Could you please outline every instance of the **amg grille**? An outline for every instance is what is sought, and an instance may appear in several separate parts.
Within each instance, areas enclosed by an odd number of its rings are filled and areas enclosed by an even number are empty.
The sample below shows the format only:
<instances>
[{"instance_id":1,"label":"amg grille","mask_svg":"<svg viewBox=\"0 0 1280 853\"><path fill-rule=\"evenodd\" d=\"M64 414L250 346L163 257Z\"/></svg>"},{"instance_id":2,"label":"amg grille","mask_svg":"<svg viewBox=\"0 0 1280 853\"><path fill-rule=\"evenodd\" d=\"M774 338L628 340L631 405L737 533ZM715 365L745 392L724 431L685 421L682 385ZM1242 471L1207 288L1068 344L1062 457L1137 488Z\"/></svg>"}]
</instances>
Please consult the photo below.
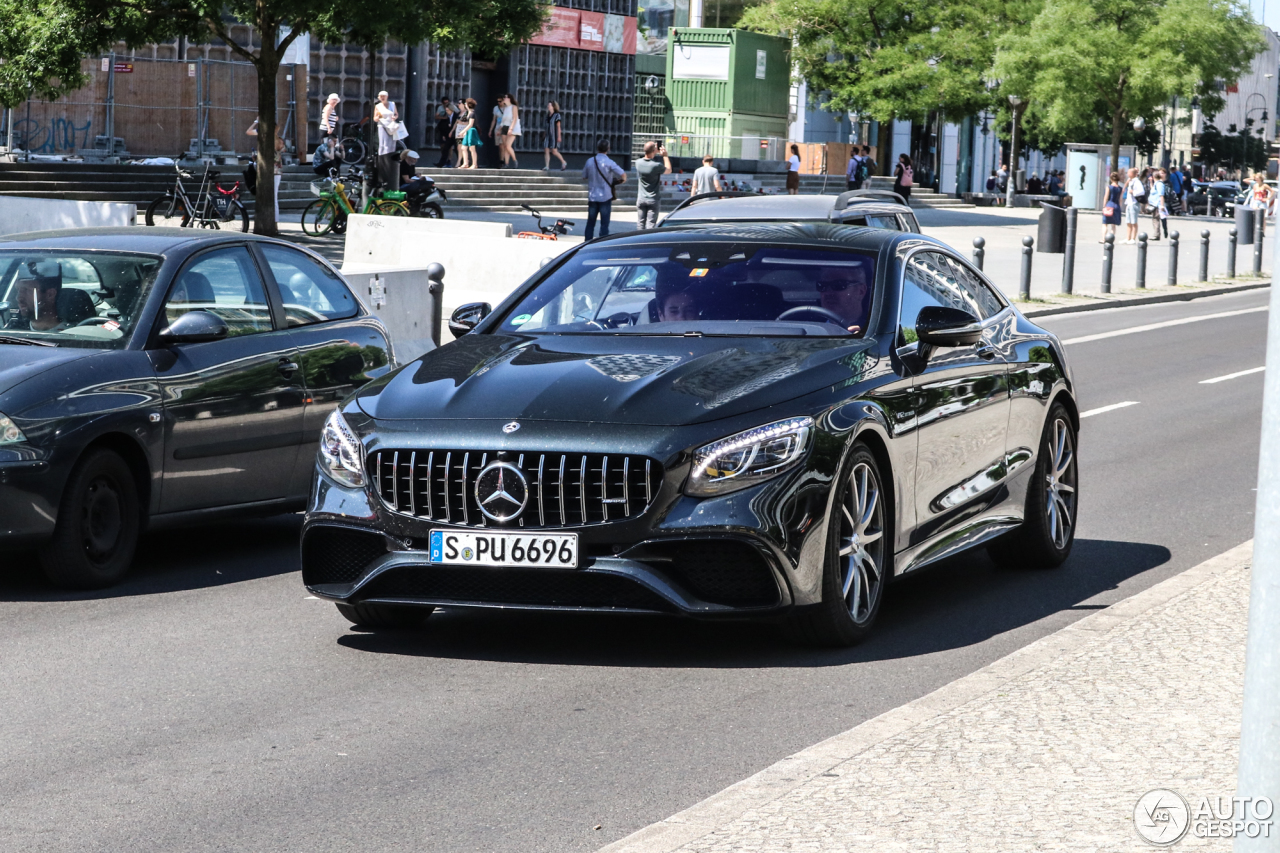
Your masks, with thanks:
<instances>
[{"instance_id":1,"label":"amg grille","mask_svg":"<svg viewBox=\"0 0 1280 853\"><path fill-rule=\"evenodd\" d=\"M307 531L302 544L303 581L306 585L352 583L361 577L371 562L387 553L386 540L379 534L358 531L337 527L313 527Z\"/></svg>"},{"instance_id":2,"label":"amg grille","mask_svg":"<svg viewBox=\"0 0 1280 853\"><path fill-rule=\"evenodd\" d=\"M627 520L640 516L650 506L661 482L661 465L645 457L615 454L568 454L512 451L444 450L380 450L367 457L366 466L384 505L394 512L428 520L470 527L561 528ZM486 466L499 459L515 466L523 473L528 488L524 509L517 518L500 524L482 514L475 493L476 478Z\"/></svg>"},{"instance_id":3,"label":"amg grille","mask_svg":"<svg viewBox=\"0 0 1280 853\"><path fill-rule=\"evenodd\" d=\"M360 598L403 598L435 601L557 607L611 608L669 612L674 609L666 600L637 583L626 578L609 574L547 569L494 569L433 566L428 569L417 567L404 567L387 570L372 580L360 592Z\"/></svg>"}]
</instances>

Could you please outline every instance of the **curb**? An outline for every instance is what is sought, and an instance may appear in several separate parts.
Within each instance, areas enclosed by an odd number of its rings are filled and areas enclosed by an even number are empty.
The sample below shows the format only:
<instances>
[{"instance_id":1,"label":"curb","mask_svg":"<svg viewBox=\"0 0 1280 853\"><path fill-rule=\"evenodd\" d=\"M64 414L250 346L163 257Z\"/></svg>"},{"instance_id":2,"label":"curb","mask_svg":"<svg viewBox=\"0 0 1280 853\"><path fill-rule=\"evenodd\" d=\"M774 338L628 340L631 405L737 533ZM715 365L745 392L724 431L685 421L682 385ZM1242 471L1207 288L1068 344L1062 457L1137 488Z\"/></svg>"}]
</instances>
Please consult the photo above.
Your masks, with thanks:
<instances>
[{"instance_id":1,"label":"curb","mask_svg":"<svg viewBox=\"0 0 1280 853\"><path fill-rule=\"evenodd\" d=\"M1094 301L1052 306L1022 310L1023 316L1029 318L1052 315L1101 310L1123 307L1194 300L1195 299L1265 288L1271 286L1271 280L1192 290L1176 290L1144 296L1128 298L1098 299Z\"/></svg>"},{"instance_id":2,"label":"curb","mask_svg":"<svg viewBox=\"0 0 1280 853\"><path fill-rule=\"evenodd\" d=\"M1100 640L1104 635L1187 592L1227 570L1252 560L1253 544L1251 540L1115 604L1087 616L937 690L784 759L689 808L600 849L597 853L671 853L801 786L892 737L991 692L999 690L1011 680Z\"/></svg>"}]
</instances>

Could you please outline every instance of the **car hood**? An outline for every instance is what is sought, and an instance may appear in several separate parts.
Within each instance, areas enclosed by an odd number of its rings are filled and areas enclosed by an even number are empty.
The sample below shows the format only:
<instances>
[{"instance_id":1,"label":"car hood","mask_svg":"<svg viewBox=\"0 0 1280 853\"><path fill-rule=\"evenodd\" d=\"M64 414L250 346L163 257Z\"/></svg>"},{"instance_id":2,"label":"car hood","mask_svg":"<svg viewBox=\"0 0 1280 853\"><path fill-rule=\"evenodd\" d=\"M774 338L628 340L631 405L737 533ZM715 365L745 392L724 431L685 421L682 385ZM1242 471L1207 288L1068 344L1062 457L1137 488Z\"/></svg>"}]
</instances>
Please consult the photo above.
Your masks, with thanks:
<instances>
[{"instance_id":1,"label":"car hood","mask_svg":"<svg viewBox=\"0 0 1280 853\"><path fill-rule=\"evenodd\" d=\"M794 399L824 387L845 382L860 371L869 342L847 338L821 338L656 336L594 334L551 336L472 335L441 347L366 387L356 397L361 410L375 419L436 419L487 418L553 420L625 424L680 425L729 417Z\"/></svg>"},{"instance_id":2,"label":"car hood","mask_svg":"<svg viewBox=\"0 0 1280 853\"><path fill-rule=\"evenodd\" d=\"M59 365L95 354L100 351L87 348L52 347L6 344L0 344L0 395L21 383Z\"/></svg>"}]
</instances>

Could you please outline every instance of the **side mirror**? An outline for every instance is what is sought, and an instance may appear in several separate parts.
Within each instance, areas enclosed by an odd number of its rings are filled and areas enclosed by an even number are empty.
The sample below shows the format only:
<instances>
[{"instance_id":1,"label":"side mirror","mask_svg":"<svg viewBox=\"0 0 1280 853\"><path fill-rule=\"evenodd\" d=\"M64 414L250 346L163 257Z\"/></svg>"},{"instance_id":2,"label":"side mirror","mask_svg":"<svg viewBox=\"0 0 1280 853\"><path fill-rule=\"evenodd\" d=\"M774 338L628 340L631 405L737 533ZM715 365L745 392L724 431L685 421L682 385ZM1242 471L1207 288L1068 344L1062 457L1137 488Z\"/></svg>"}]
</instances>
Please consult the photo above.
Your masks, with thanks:
<instances>
[{"instance_id":1,"label":"side mirror","mask_svg":"<svg viewBox=\"0 0 1280 853\"><path fill-rule=\"evenodd\" d=\"M982 324L977 318L965 311L950 307L936 306L922 308L918 316L915 328L919 342L933 346L946 347L968 346L978 342L982 334Z\"/></svg>"},{"instance_id":2,"label":"side mirror","mask_svg":"<svg viewBox=\"0 0 1280 853\"><path fill-rule=\"evenodd\" d=\"M449 328L455 337L460 337L470 332L486 317L491 313L493 307L488 303L469 303L458 307L453 313L449 321Z\"/></svg>"},{"instance_id":3,"label":"side mirror","mask_svg":"<svg viewBox=\"0 0 1280 853\"><path fill-rule=\"evenodd\" d=\"M202 343L216 341L228 337L229 331L225 321L208 311L202 310L192 310L180 316L159 333L159 340L165 346L190 343Z\"/></svg>"}]
</instances>

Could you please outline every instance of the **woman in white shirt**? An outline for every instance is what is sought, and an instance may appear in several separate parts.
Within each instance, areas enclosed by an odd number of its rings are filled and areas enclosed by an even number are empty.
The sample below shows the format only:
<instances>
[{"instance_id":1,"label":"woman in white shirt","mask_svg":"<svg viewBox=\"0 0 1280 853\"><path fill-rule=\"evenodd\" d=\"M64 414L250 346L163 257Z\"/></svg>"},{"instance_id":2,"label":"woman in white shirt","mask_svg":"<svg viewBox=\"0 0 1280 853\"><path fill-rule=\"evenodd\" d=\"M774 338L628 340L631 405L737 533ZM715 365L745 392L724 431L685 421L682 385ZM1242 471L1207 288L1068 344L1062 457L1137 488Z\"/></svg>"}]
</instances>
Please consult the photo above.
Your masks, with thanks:
<instances>
[{"instance_id":1,"label":"woman in white shirt","mask_svg":"<svg viewBox=\"0 0 1280 853\"><path fill-rule=\"evenodd\" d=\"M502 143L504 150L504 168L518 168L518 162L514 147L522 135L522 130L519 115L519 107L514 95L508 93L503 96L502 105Z\"/></svg>"},{"instance_id":2,"label":"woman in white shirt","mask_svg":"<svg viewBox=\"0 0 1280 853\"><path fill-rule=\"evenodd\" d=\"M788 171L786 181L786 188L789 195L798 195L799 183L800 165L801 163L799 154L798 145L792 144L790 147L791 155L788 159Z\"/></svg>"},{"instance_id":3,"label":"woman in white shirt","mask_svg":"<svg viewBox=\"0 0 1280 853\"><path fill-rule=\"evenodd\" d=\"M1138 177L1138 170L1130 167L1124 193L1124 217L1127 230L1127 235L1125 243L1131 245L1137 242L1140 205L1139 198L1144 194L1144 188Z\"/></svg>"},{"instance_id":4,"label":"woman in white shirt","mask_svg":"<svg viewBox=\"0 0 1280 853\"><path fill-rule=\"evenodd\" d=\"M378 144L377 175L380 183L384 188L397 189L399 184L399 169L396 151L401 127L397 110L386 91L378 92L378 100L374 107L374 123L377 128Z\"/></svg>"}]
</instances>

